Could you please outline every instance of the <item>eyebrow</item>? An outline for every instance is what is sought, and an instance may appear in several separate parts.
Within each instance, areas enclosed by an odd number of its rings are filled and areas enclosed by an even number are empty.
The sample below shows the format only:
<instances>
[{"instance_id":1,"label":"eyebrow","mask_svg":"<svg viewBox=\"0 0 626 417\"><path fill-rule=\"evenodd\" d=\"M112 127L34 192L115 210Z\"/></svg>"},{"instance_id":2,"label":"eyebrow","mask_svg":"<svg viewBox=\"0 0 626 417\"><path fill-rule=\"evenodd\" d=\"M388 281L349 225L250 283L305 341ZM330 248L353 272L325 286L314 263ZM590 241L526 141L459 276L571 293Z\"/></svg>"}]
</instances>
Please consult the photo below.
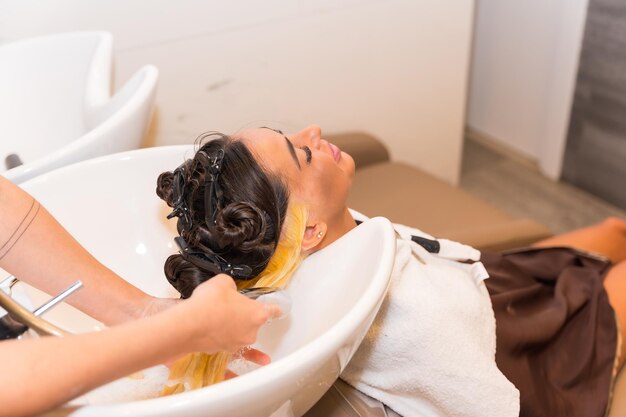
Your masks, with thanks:
<instances>
[{"instance_id":1,"label":"eyebrow","mask_svg":"<svg viewBox=\"0 0 626 417\"><path fill-rule=\"evenodd\" d=\"M264 126L260 128L268 129L280 134L284 137L289 151L293 159L299 170L301 170L301 166L295 150L295 148L293 144L282 131L270 127Z\"/></svg>"},{"instance_id":2,"label":"eyebrow","mask_svg":"<svg viewBox=\"0 0 626 417\"><path fill-rule=\"evenodd\" d=\"M301 167L298 159L296 154L294 146L290 140L285 136L285 140L290 153L297 166L300 171L301 169Z\"/></svg>"}]
</instances>

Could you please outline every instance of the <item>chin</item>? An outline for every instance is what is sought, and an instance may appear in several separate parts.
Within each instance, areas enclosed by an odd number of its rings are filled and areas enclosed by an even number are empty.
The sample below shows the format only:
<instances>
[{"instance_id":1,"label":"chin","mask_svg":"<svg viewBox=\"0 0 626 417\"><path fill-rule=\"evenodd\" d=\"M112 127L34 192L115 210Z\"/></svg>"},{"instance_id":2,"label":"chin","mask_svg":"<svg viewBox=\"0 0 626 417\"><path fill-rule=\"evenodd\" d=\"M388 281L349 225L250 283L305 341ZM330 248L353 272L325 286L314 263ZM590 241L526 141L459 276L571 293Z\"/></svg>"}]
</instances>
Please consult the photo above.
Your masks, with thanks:
<instances>
[{"instance_id":1,"label":"chin","mask_svg":"<svg viewBox=\"0 0 626 417\"><path fill-rule=\"evenodd\" d=\"M342 151L341 154L341 161L342 161L344 165L345 171L349 173L350 177L353 177L355 172L355 163L352 157L352 156L347 153Z\"/></svg>"}]
</instances>

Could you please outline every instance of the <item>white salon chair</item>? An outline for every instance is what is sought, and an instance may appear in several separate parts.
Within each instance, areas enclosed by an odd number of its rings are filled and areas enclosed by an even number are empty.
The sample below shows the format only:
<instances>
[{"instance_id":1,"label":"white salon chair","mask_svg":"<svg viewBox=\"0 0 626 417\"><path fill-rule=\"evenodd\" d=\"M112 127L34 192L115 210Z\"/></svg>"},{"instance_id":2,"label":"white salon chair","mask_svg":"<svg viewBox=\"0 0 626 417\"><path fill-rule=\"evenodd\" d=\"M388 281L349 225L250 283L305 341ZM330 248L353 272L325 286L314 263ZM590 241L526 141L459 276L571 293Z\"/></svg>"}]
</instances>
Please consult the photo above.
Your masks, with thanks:
<instances>
[{"instance_id":1,"label":"white salon chair","mask_svg":"<svg viewBox=\"0 0 626 417\"><path fill-rule=\"evenodd\" d=\"M109 384L72 403L77 409L65 407L55 412L54 416L97 417L201 416L206 417L298 417L303 415L331 386L353 355L377 313L389 283L395 252L395 234L390 222L382 218L372 218L323 250L308 257L298 269L286 290L292 301L291 315L261 328L256 347L272 356L272 363L254 371L213 386L168 397L136 401L135 390L128 388L128 378ZM173 238L176 234L175 221L165 220L171 209L155 195L156 179L161 172L174 169L187 157L191 157L194 152L192 145L145 148L84 161L55 170L20 185L33 195L98 259L136 286L153 295L177 296L163 275L163 263L168 256L176 251ZM98 322L64 304L47 313L43 318L71 332L91 331L102 327ZM30 309L48 300L47 296L20 282L13 289L14 298Z\"/></svg>"},{"instance_id":2,"label":"white salon chair","mask_svg":"<svg viewBox=\"0 0 626 417\"><path fill-rule=\"evenodd\" d=\"M94 157L140 147L149 122L153 106L158 73L154 66L147 65L138 70L130 80L111 97L113 38L108 32L76 32L39 37L0 45L0 174L18 183L67 164ZM24 164L12 168L18 159ZM8 166L5 162L8 155L18 155L10 157Z\"/></svg>"}]
</instances>

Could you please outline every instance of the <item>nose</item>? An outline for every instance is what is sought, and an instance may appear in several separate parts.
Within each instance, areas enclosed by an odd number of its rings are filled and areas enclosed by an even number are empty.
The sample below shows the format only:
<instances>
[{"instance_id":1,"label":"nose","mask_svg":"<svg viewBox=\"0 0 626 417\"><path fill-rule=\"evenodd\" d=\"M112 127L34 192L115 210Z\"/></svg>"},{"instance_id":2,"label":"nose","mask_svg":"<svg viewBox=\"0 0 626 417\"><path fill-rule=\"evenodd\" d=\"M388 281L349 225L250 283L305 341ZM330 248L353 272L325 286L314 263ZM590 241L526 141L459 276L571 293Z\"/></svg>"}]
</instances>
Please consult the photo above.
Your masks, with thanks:
<instances>
[{"instance_id":1,"label":"nose","mask_svg":"<svg viewBox=\"0 0 626 417\"><path fill-rule=\"evenodd\" d=\"M321 141L321 128L317 125L310 125L303 129L295 135L297 139L295 140L300 141L304 144L311 146L312 148L319 149Z\"/></svg>"}]
</instances>

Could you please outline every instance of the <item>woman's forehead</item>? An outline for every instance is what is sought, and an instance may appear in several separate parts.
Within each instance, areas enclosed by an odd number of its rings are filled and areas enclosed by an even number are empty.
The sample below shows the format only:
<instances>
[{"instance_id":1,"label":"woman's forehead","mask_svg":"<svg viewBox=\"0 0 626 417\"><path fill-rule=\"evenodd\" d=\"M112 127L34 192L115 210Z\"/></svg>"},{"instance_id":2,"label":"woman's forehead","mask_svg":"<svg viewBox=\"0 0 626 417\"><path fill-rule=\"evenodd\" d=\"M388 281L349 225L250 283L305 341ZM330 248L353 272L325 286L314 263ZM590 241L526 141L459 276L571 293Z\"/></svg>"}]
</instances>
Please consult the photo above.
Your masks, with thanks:
<instances>
[{"instance_id":1,"label":"woman's forehead","mask_svg":"<svg viewBox=\"0 0 626 417\"><path fill-rule=\"evenodd\" d=\"M267 154L271 155L279 150L278 146L281 136L275 132L268 129L256 128L249 128L241 131L233 135L235 139L241 141L257 156L261 157L262 159L266 159L268 155Z\"/></svg>"},{"instance_id":2,"label":"woman's forehead","mask_svg":"<svg viewBox=\"0 0 626 417\"><path fill-rule=\"evenodd\" d=\"M266 128L246 128L237 132L232 136L236 139L248 140L255 141L262 140L274 137L279 135L276 131Z\"/></svg>"},{"instance_id":3,"label":"woman's forehead","mask_svg":"<svg viewBox=\"0 0 626 417\"><path fill-rule=\"evenodd\" d=\"M275 173L289 176L297 170L296 165L291 156L285 136L270 129L264 128L253 128L240 131L232 136L237 140L241 140L249 149L253 154L259 163L265 168Z\"/></svg>"}]
</instances>

